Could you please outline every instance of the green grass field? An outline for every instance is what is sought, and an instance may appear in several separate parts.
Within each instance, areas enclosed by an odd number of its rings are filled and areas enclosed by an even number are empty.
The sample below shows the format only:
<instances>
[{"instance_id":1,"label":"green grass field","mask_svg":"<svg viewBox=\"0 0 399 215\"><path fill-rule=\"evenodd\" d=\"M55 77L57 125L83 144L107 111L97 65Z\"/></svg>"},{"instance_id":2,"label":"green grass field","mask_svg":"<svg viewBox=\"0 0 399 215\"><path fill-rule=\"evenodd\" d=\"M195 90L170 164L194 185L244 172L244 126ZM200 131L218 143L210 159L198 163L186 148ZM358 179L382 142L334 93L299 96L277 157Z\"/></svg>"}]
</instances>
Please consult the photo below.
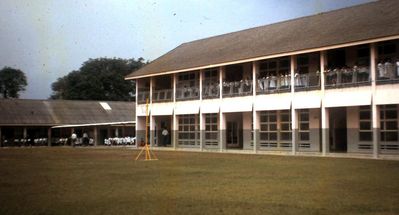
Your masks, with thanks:
<instances>
[{"instance_id":1,"label":"green grass field","mask_svg":"<svg viewBox=\"0 0 399 215\"><path fill-rule=\"evenodd\" d=\"M207 153L173 152L157 152L160 161L143 161L135 162L134 158L138 151L123 148L107 149L79 148L10 148L0 150L0 214L247 214L399 214L399 161L366 160L335 158L296 157L261 155L246 155Z\"/></svg>"}]
</instances>

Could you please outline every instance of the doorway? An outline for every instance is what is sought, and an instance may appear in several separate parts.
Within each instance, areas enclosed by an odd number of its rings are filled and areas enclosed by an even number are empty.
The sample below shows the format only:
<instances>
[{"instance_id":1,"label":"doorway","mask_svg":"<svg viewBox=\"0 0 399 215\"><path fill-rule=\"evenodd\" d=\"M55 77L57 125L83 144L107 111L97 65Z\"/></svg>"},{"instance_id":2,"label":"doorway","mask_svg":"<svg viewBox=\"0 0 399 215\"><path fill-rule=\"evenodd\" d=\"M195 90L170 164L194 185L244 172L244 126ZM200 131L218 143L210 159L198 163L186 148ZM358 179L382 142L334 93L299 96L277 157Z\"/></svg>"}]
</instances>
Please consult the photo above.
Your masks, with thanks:
<instances>
[{"instance_id":1,"label":"doorway","mask_svg":"<svg viewBox=\"0 0 399 215\"><path fill-rule=\"evenodd\" d=\"M154 144L157 146L171 146L171 136L172 120L172 116L154 116L155 125ZM167 130L167 134L166 136L162 135L162 133L165 128Z\"/></svg>"},{"instance_id":2,"label":"doorway","mask_svg":"<svg viewBox=\"0 0 399 215\"><path fill-rule=\"evenodd\" d=\"M347 120L346 109L345 107L341 107L339 108L332 108L330 109L329 120L330 118L329 126L330 130L329 134L330 138L329 137L330 152L347 152Z\"/></svg>"},{"instance_id":3,"label":"doorway","mask_svg":"<svg viewBox=\"0 0 399 215\"><path fill-rule=\"evenodd\" d=\"M229 113L231 114L226 114L226 147L229 149L243 149L243 124L242 113Z\"/></svg>"}]
</instances>

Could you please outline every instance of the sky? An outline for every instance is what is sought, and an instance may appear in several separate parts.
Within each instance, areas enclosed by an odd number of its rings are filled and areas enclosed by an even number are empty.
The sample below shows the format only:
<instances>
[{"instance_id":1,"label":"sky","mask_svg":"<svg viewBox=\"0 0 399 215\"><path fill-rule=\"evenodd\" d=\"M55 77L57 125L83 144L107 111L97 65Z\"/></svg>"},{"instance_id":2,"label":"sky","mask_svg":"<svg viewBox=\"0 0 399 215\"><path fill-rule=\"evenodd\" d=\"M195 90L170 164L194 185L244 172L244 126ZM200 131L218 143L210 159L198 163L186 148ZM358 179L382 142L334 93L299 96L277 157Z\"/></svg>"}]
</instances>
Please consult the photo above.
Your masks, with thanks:
<instances>
[{"instance_id":1,"label":"sky","mask_svg":"<svg viewBox=\"0 0 399 215\"><path fill-rule=\"evenodd\" d=\"M27 75L28 83L26 91L21 94L21 98L32 99L47 99L51 93L51 84L59 78L74 70L78 70L83 62L91 58L107 57L112 58L137 58L142 57L146 60L153 60L183 43L222 34L278 22L369 2L370 0L220 0L205 1L201 0L78 0L0 0L0 69L6 66L20 69Z\"/></svg>"}]
</instances>

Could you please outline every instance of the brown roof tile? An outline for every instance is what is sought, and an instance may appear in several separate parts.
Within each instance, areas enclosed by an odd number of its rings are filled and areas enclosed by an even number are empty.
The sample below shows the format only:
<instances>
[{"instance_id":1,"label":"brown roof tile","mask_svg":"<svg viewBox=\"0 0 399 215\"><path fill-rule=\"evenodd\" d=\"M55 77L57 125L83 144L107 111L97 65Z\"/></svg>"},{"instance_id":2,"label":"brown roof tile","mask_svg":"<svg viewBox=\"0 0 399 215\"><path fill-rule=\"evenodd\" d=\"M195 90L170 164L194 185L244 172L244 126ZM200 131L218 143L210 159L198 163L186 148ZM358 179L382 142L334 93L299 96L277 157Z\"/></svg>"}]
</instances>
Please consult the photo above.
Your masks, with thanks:
<instances>
[{"instance_id":1,"label":"brown roof tile","mask_svg":"<svg viewBox=\"0 0 399 215\"><path fill-rule=\"evenodd\" d=\"M159 73L193 68L236 61L277 54L341 44L395 35L399 35L399 1L395 0L381 0L383 1L374 2L333 11L287 21L217 36L185 43L153 61L144 67L130 74L125 78L133 78L148 75L155 75Z\"/></svg>"}]
</instances>

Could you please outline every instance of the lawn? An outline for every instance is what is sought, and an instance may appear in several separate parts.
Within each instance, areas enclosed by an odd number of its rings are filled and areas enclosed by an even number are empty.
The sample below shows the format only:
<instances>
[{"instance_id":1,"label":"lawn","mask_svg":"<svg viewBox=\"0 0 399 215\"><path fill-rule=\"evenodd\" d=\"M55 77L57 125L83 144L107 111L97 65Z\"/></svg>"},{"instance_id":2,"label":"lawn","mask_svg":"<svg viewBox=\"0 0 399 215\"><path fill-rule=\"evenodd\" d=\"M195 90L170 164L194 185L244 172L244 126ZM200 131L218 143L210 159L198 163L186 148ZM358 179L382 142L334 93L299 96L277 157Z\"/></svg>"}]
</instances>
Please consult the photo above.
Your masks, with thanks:
<instances>
[{"instance_id":1,"label":"lawn","mask_svg":"<svg viewBox=\"0 0 399 215\"><path fill-rule=\"evenodd\" d=\"M399 214L399 161L367 160L356 159L303 157L182 152L157 152L159 161L133 161L138 151L124 148L101 149L85 148L10 148L0 150L0 214L247 214Z\"/></svg>"}]
</instances>

